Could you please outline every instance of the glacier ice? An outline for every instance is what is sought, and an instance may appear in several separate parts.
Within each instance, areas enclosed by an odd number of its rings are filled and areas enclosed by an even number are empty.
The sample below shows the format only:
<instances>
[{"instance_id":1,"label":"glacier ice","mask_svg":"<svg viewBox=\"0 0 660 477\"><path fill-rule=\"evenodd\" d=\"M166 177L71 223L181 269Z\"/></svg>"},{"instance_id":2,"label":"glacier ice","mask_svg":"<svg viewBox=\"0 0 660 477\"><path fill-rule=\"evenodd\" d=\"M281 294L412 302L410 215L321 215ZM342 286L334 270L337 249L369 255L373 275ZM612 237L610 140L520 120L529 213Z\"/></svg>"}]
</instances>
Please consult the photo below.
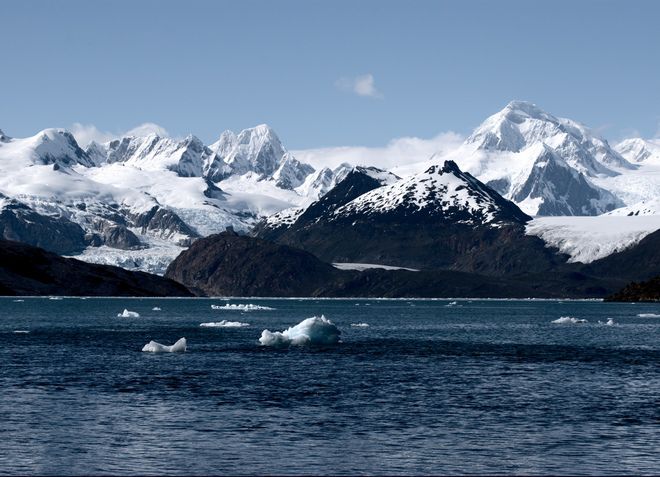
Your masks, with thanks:
<instances>
[{"instance_id":1,"label":"glacier ice","mask_svg":"<svg viewBox=\"0 0 660 477\"><path fill-rule=\"evenodd\" d=\"M249 323L240 322L236 321L231 321L223 320L219 322L209 322L201 323L199 327L224 327L231 328L246 327L250 326Z\"/></svg>"},{"instance_id":2,"label":"glacier ice","mask_svg":"<svg viewBox=\"0 0 660 477\"><path fill-rule=\"evenodd\" d=\"M140 317L139 313L125 309L124 310L123 312L118 314L117 316L123 318L135 318Z\"/></svg>"},{"instance_id":3,"label":"glacier ice","mask_svg":"<svg viewBox=\"0 0 660 477\"><path fill-rule=\"evenodd\" d=\"M187 348L187 341L185 337L183 337L170 346L161 344L152 340L143 347L142 350L144 352L152 352L156 353L171 352L171 353L178 352L185 352Z\"/></svg>"},{"instance_id":4,"label":"glacier ice","mask_svg":"<svg viewBox=\"0 0 660 477\"><path fill-rule=\"evenodd\" d=\"M340 340L340 330L329 320L323 315L319 317L315 316L304 320L298 324L281 332L272 332L268 330L263 330L259 341L262 346L279 347L287 347L293 345L309 345L324 346L337 344Z\"/></svg>"},{"instance_id":5,"label":"glacier ice","mask_svg":"<svg viewBox=\"0 0 660 477\"><path fill-rule=\"evenodd\" d=\"M564 316L552 321L552 323L559 324L579 324L588 323L588 320L575 318L575 317Z\"/></svg>"}]
</instances>

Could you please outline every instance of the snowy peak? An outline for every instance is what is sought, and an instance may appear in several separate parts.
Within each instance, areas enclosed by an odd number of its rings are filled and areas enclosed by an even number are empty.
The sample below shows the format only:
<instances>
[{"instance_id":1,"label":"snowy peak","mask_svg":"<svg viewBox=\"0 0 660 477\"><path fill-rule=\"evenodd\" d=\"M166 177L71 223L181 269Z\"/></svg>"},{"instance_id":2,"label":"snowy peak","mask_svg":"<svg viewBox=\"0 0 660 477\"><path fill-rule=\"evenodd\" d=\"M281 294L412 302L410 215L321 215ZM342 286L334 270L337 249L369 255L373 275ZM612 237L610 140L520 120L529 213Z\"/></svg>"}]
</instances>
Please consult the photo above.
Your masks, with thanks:
<instances>
[{"instance_id":1,"label":"snowy peak","mask_svg":"<svg viewBox=\"0 0 660 477\"><path fill-rule=\"evenodd\" d=\"M512 101L502 110L486 119L466 140L466 144L474 145L479 149L487 151L520 152L531 146L542 143L554 148L570 166L590 177L619 175L613 168L634 169L633 165L628 162L603 139L588 128L574 121L556 117L544 111L534 104L522 101Z\"/></svg>"},{"instance_id":2,"label":"snowy peak","mask_svg":"<svg viewBox=\"0 0 660 477\"><path fill-rule=\"evenodd\" d=\"M544 143L539 146L535 146L539 151L533 164L532 168L525 181L514 186L509 195L525 212L531 215L596 215L614 209L623 203L610 193L592 183L581 173L570 167L556 151Z\"/></svg>"},{"instance_id":3,"label":"snowy peak","mask_svg":"<svg viewBox=\"0 0 660 477\"><path fill-rule=\"evenodd\" d=\"M56 168L68 168L80 164L88 167L94 165L89 157L79 146L72 134L63 129L46 129L31 137L20 139L14 139L3 136L0 146L0 156L8 159L17 161L16 166L20 163L38 165L52 165Z\"/></svg>"},{"instance_id":4,"label":"snowy peak","mask_svg":"<svg viewBox=\"0 0 660 477\"><path fill-rule=\"evenodd\" d=\"M278 169L273 173L272 178L280 188L293 190L301 185L309 175L314 172L314 168L308 164L304 164L297 160L292 154L287 152L283 155Z\"/></svg>"},{"instance_id":5,"label":"snowy peak","mask_svg":"<svg viewBox=\"0 0 660 477\"><path fill-rule=\"evenodd\" d=\"M269 126L263 124L252 128L246 129L240 132L236 137L233 146L227 155L223 159L231 168L233 173L241 175L250 172L254 172L262 176L271 176L278 168L286 151L275 133Z\"/></svg>"},{"instance_id":6,"label":"snowy peak","mask_svg":"<svg viewBox=\"0 0 660 477\"><path fill-rule=\"evenodd\" d=\"M631 138L618 143L614 148L627 160L635 164L650 163L655 163L660 164L660 139L655 139L647 140L640 138Z\"/></svg>"},{"instance_id":7,"label":"snowy peak","mask_svg":"<svg viewBox=\"0 0 660 477\"><path fill-rule=\"evenodd\" d=\"M11 138L5 135L5 134L0 128L0 142L8 142Z\"/></svg>"},{"instance_id":8,"label":"snowy peak","mask_svg":"<svg viewBox=\"0 0 660 477\"><path fill-rule=\"evenodd\" d=\"M402 222L423 222L428 220L475 225L508 222L525 223L529 218L516 205L510 202L469 174L462 172L454 161L445 161L443 166L433 165L424 172L373 190L362 195L334 212L335 219L356 217L390 219Z\"/></svg>"},{"instance_id":9,"label":"snowy peak","mask_svg":"<svg viewBox=\"0 0 660 477\"><path fill-rule=\"evenodd\" d=\"M170 170L182 177L198 177L202 175L203 164L207 157L211 155L211 151L197 138L191 134L180 142L170 138L163 138L154 133L143 137L130 136L115 140L100 146L93 143L88 147L88 153L95 158L99 158L105 150L106 162L110 164L120 162L144 170Z\"/></svg>"}]
</instances>

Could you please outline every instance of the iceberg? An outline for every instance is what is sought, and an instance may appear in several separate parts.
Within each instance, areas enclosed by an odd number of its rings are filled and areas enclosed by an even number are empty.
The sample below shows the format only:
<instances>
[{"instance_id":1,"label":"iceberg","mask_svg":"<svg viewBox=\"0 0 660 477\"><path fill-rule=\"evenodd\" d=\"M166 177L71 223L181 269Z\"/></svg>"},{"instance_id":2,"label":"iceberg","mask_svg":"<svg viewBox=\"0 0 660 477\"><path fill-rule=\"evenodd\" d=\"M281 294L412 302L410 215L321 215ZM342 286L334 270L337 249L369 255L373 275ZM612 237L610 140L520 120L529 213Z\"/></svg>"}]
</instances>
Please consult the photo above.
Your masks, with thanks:
<instances>
[{"instance_id":1,"label":"iceberg","mask_svg":"<svg viewBox=\"0 0 660 477\"><path fill-rule=\"evenodd\" d=\"M172 353L179 352L185 352L187 348L187 341L185 337L180 339L170 346L161 344L155 341L151 341L145 345L142 349L143 352L148 352L159 353L168 352Z\"/></svg>"},{"instance_id":2,"label":"iceberg","mask_svg":"<svg viewBox=\"0 0 660 477\"><path fill-rule=\"evenodd\" d=\"M209 322L201 323L199 327L226 327L231 328L246 327L250 326L249 323L245 323L241 322L223 320L219 322Z\"/></svg>"},{"instance_id":3,"label":"iceberg","mask_svg":"<svg viewBox=\"0 0 660 477\"><path fill-rule=\"evenodd\" d=\"M247 312L250 311L260 311L275 310L275 308L265 306L250 304L228 304L224 305L211 305L211 308L215 310L243 311Z\"/></svg>"},{"instance_id":4,"label":"iceberg","mask_svg":"<svg viewBox=\"0 0 660 477\"><path fill-rule=\"evenodd\" d=\"M660 318L660 314L650 313L642 313L637 315L637 316L643 318Z\"/></svg>"},{"instance_id":5,"label":"iceberg","mask_svg":"<svg viewBox=\"0 0 660 477\"><path fill-rule=\"evenodd\" d=\"M289 328L282 332L272 332L268 330L263 330L259 341L262 346L279 347L287 347L293 345L306 345L325 346L338 344L340 340L340 330L329 320L322 315L321 317L315 316L304 320L298 324Z\"/></svg>"},{"instance_id":6,"label":"iceberg","mask_svg":"<svg viewBox=\"0 0 660 477\"><path fill-rule=\"evenodd\" d=\"M123 312L118 314L117 316L119 317L126 318L135 318L140 317L139 313L125 309L124 310Z\"/></svg>"},{"instance_id":7,"label":"iceberg","mask_svg":"<svg viewBox=\"0 0 660 477\"><path fill-rule=\"evenodd\" d=\"M352 322L351 327L361 328L365 328L369 327L369 324L365 323L353 323Z\"/></svg>"},{"instance_id":8,"label":"iceberg","mask_svg":"<svg viewBox=\"0 0 660 477\"><path fill-rule=\"evenodd\" d=\"M31 332L27 330L26 330L14 330L13 333L18 334L27 334Z\"/></svg>"},{"instance_id":9,"label":"iceberg","mask_svg":"<svg viewBox=\"0 0 660 477\"><path fill-rule=\"evenodd\" d=\"M161 311L163 310L159 307L154 307L153 306L152 311Z\"/></svg>"},{"instance_id":10,"label":"iceberg","mask_svg":"<svg viewBox=\"0 0 660 477\"><path fill-rule=\"evenodd\" d=\"M565 316L552 321L552 323L559 324L580 324L587 323L589 322L585 319L578 319L573 317Z\"/></svg>"},{"instance_id":11,"label":"iceberg","mask_svg":"<svg viewBox=\"0 0 660 477\"><path fill-rule=\"evenodd\" d=\"M16 303L20 302L24 302L24 300L22 299L16 299L14 300L12 301L14 302L18 302Z\"/></svg>"},{"instance_id":12,"label":"iceberg","mask_svg":"<svg viewBox=\"0 0 660 477\"><path fill-rule=\"evenodd\" d=\"M616 326L617 324L614 320L613 318L609 318L606 322L603 322L599 320L598 323L599 325L612 326Z\"/></svg>"}]
</instances>

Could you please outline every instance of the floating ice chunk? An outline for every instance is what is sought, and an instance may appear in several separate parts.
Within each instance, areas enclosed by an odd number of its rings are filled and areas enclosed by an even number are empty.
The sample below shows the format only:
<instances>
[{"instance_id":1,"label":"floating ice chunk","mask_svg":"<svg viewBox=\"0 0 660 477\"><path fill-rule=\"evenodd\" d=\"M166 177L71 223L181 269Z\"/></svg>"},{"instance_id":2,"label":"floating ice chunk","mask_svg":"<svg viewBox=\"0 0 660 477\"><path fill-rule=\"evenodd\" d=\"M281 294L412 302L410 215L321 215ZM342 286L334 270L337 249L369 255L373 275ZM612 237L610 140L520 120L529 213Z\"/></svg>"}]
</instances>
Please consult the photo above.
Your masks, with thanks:
<instances>
[{"instance_id":1,"label":"floating ice chunk","mask_svg":"<svg viewBox=\"0 0 660 477\"><path fill-rule=\"evenodd\" d=\"M660 314L650 313L642 313L637 315L637 316L643 318L660 318Z\"/></svg>"},{"instance_id":2,"label":"floating ice chunk","mask_svg":"<svg viewBox=\"0 0 660 477\"><path fill-rule=\"evenodd\" d=\"M20 302L24 302L24 300L22 299L16 299L14 300L12 301L14 302L18 302L16 303Z\"/></svg>"},{"instance_id":3,"label":"floating ice chunk","mask_svg":"<svg viewBox=\"0 0 660 477\"><path fill-rule=\"evenodd\" d=\"M258 311L275 310L275 308L265 306L250 304L228 304L224 305L211 305L211 308L215 310L243 311L247 312L248 311Z\"/></svg>"},{"instance_id":4,"label":"floating ice chunk","mask_svg":"<svg viewBox=\"0 0 660 477\"><path fill-rule=\"evenodd\" d=\"M156 353L171 352L171 353L178 352L185 352L187 348L187 341L185 337L180 339L170 346L164 345L154 341L151 341L145 345L142 349L143 352L152 352Z\"/></svg>"},{"instance_id":5,"label":"floating ice chunk","mask_svg":"<svg viewBox=\"0 0 660 477\"><path fill-rule=\"evenodd\" d=\"M50 298L49 296L49 300L62 300L62 298L60 297L55 296L51 296Z\"/></svg>"},{"instance_id":6,"label":"floating ice chunk","mask_svg":"<svg viewBox=\"0 0 660 477\"><path fill-rule=\"evenodd\" d=\"M603 322L599 320L598 323L599 325L614 326L616 325L616 323L613 318L609 318L606 322Z\"/></svg>"},{"instance_id":7,"label":"floating ice chunk","mask_svg":"<svg viewBox=\"0 0 660 477\"><path fill-rule=\"evenodd\" d=\"M124 310L123 312L118 314L117 316L119 317L126 318L135 318L140 317L139 313L125 309Z\"/></svg>"},{"instance_id":8,"label":"floating ice chunk","mask_svg":"<svg viewBox=\"0 0 660 477\"><path fill-rule=\"evenodd\" d=\"M352 322L351 327L364 328L370 327L369 326L369 324L365 323L353 323Z\"/></svg>"},{"instance_id":9,"label":"floating ice chunk","mask_svg":"<svg viewBox=\"0 0 660 477\"><path fill-rule=\"evenodd\" d=\"M14 330L13 333L18 334L27 334L31 332L27 330L26 330Z\"/></svg>"},{"instance_id":10,"label":"floating ice chunk","mask_svg":"<svg viewBox=\"0 0 660 477\"><path fill-rule=\"evenodd\" d=\"M223 320L219 322L209 322L201 323L199 327L226 327L231 328L246 327L250 326L249 323L245 323L241 322Z\"/></svg>"},{"instance_id":11,"label":"floating ice chunk","mask_svg":"<svg viewBox=\"0 0 660 477\"><path fill-rule=\"evenodd\" d=\"M340 338L340 330L329 320L322 315L321 317L315 317L308 318L296 325L282 332L272 332L264 329L259 340L262 346L281 347L285 347L293 345L333 345L338 343Z\"/></svg>"},{"instance_id":12,"label":"floating ice chunk","mask_svg":"<svg viewBox=\"0 0 660 477\"><path fill-rule=\"evenodd\" d=\"M444 306L448 307L459 306L457 301L453 301L451 302Z\"/></svg>"},{"instance_id":13,"label":"floating ice chunk","mask_svg":"<svg viewBox=\"0 0 660 477\"><path fill-rule=\"evenodd\" d=\"M154 307L153 306L152 311L161 311L163 310L159 307Z\"/></svg>"},{"instance_id":14,"label":"floating ice chunk","mask_svg":"<svg viewBox=\"0 0 660 477\"><path fill-rule=\"evenodd\" d=\"M578 319L573 317L565 316L552 321L552 323L559 324L580 324L587 323L589 322L585 319Z\"/></svg>"}]
</instances>

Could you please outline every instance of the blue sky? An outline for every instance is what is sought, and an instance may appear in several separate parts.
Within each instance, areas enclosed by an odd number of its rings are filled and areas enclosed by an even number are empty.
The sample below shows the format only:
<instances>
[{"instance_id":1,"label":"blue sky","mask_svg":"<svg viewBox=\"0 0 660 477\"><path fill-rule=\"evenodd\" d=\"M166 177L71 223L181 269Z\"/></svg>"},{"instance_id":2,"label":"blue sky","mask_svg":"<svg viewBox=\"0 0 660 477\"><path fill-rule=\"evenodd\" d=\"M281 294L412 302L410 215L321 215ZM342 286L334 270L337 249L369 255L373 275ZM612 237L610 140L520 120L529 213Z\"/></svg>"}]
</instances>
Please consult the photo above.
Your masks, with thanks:
<instances>
[{"instance_id":1,"label":"blue sky","mask_svg":"<svg viewBox=\"0 0 660 477\"><path fill-rule=\"evenodd\" d=\"M238 130L264 122L273 126L289 149L347 145L379 146L401 136L432 137L447 130L465 134L512 99L531 100L551 113L581 121L613 140L637 133L649 138L657 134L660 118L660 1L625 1L431 1L235 1L4 1L0 7L0 95L0 128L13 137L28 136L45 127L69 127L77 122L117 134L145 122L155 122L177 137L191 132L210 143L225 129Z\"/></svg>"}]
</instances>

